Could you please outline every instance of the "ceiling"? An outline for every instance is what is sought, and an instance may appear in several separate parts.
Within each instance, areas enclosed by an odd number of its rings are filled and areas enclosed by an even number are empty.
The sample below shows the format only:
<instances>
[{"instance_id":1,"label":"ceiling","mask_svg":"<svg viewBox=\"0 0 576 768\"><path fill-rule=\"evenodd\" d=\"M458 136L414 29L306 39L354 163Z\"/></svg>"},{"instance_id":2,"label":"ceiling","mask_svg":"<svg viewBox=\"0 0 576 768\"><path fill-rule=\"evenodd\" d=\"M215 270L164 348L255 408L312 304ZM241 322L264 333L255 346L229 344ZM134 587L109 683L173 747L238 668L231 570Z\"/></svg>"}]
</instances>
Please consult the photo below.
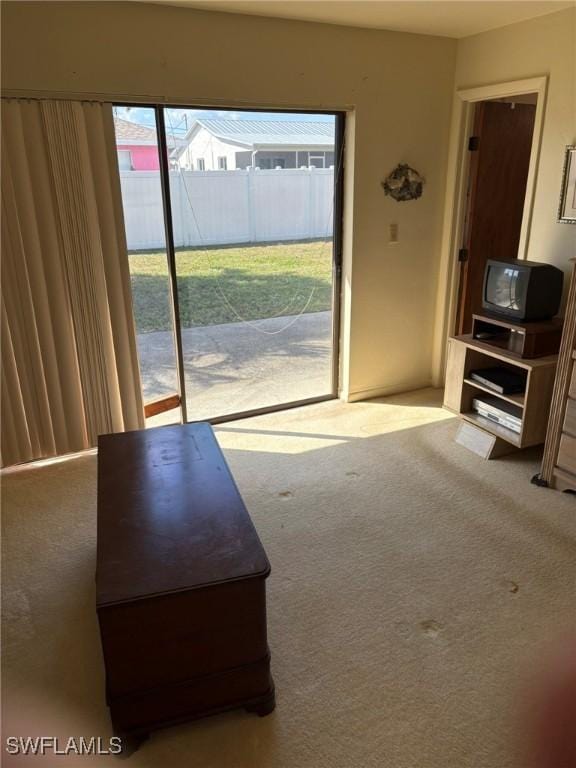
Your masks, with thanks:
<instances>
[{"instance_id":1,"label":"ceiling","mask_svg":"<svg viewBox=\"0 0 576 768\"><path fill-rule=\"evenodd\" d=\"M253 15L310 21L367 28L383 29L460 38L575 6L576 0L240 0L147 0L161 4Z\"/></svg>"}]
</instances>

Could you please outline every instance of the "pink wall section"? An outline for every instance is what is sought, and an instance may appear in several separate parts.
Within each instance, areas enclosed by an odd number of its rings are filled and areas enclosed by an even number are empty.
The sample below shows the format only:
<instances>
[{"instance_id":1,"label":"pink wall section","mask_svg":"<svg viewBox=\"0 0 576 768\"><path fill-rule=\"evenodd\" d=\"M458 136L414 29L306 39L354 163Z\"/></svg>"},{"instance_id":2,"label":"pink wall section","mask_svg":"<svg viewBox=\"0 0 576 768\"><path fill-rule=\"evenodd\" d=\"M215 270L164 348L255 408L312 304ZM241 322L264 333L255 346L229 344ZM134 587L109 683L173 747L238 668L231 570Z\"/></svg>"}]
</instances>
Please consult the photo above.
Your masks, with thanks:
<instances>
[{"instance_id":1,"label":"pink wall section","mask_svg":"<svg viewBox=\"0 0 576 768\"><path fill-rule=\"evenodd\" d=\"M153 146L123 145L116 147L120 150L129 150L131 155L133 170L159 170L159 159L157 147Z\"/></svg>"}]
</instances>

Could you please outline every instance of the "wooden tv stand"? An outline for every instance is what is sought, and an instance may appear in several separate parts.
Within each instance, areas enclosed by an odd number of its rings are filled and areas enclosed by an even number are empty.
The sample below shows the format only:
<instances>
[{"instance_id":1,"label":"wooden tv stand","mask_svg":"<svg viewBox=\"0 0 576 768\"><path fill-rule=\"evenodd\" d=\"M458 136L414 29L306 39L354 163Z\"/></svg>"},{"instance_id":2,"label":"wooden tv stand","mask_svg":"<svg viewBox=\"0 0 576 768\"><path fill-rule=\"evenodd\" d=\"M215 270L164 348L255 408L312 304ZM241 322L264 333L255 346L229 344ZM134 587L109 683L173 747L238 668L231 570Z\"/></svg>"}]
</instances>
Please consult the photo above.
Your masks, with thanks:
<instances>
[{"instance_id":1,"label":"wooden tv stand","mask_svg":"<svg viewBox=\"0 0 576 768\"><path fill-rule=\"evenodd\" d=\"M448 345L444 406L461 417L462 423L456 441L486 458L495 458L515 450L544 443L557 363L557 354L531 359L520 358L512 352L473 338L471 334L449 338ZM471 370L501 366L516 370L523 370L526 374L526 391L521 394L500 394L470 378ZM522 421L520 434L497 424L491 423L472 411L472 398L484 394L489 394L515 406Z\"/></svg>"}]
</instances>

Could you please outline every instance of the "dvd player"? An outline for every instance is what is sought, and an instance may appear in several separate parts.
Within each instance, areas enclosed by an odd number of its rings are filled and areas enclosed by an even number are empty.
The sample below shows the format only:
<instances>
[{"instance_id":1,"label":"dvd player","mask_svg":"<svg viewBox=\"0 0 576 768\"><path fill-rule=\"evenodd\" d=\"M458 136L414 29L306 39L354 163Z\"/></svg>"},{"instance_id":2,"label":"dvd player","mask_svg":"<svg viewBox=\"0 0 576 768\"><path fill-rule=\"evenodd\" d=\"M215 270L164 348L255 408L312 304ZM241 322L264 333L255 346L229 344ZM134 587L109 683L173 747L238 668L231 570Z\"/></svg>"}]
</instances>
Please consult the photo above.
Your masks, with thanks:
<instances>
[{"instance_id":1,"label":"dvd player","mask_svg":"<svg viewBox=\"0 0 576 768\"><path fill-rule=\"evenodd\" d=\"M520 434L522 427L522 418L518 415L518 411L517 407L491 396L484 397L475 397L472 401L472 410L480 416L494 423L511 430L516 433Z\"/></svg>"},{"instance_id":2,"label":"dvd player","mask_svg":"<svg viewBox=\"0 0 576 768\"><path fill-rule=\"evenodd\" d=\"M480 384L501 394L515 394L525 392L526 386L526 376L503 367L493 367L484 369L474 370L470 372L470 378Z\"/></svg>"}]
</instances>

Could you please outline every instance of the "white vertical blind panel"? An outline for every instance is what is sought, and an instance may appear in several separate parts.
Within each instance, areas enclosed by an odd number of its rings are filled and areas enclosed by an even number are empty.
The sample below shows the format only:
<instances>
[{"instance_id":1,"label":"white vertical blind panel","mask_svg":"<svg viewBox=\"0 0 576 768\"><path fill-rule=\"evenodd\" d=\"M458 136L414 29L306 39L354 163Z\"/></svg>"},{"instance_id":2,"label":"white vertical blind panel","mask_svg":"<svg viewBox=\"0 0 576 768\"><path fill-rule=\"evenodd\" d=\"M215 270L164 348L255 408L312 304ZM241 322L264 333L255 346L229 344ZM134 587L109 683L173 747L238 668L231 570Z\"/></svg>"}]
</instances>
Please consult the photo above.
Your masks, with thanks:
<instances>
[{"instance_id":1,"label":"white vertical blind panel","mask_svg":"<svg viewBox=\"0 0 576 768\"><path fill-rule=\"evenodd\" d=\"M111 106L72 102L3 100L2 259L2 461L4 465L78 450L95 445L99 433L143 427L143 412L130 298L128 266L113 137Z\"/></svg>"}]
</instances>

